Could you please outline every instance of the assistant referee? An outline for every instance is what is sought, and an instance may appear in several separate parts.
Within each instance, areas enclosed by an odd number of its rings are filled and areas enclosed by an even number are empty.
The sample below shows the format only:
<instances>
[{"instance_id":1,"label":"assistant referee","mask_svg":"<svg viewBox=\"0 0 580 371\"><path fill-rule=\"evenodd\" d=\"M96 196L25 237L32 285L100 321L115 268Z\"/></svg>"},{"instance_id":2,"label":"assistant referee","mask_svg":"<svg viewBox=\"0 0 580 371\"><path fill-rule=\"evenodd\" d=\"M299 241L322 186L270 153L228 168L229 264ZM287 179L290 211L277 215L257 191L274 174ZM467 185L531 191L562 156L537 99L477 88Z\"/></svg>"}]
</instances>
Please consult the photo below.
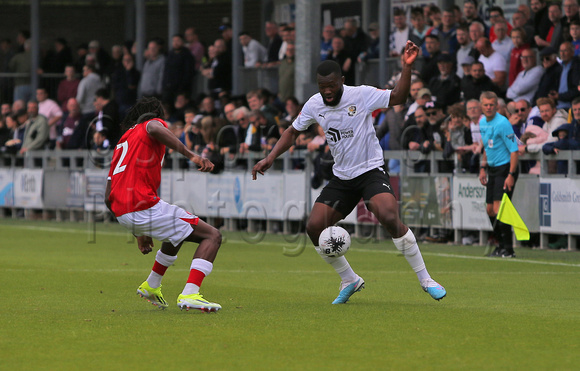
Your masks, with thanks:
<instances>
[{"instance_id":1,"label":"assistant referee","mask_svg":"<svg viewBox=\"0 0 580 371\"><path fill-rule=\"evenodd\" d=\"M495 237L499 240L499 244L490 256L505 257L515 257L512 240L511 226L496 219L504 192L511 198L518 175L518 147L516 137L511 124L506 117L497 112L498 104L498 99L495 93L487 91L481 94L480 101L484 117L481 118L479 122L484 151L480 165L479 179L482 185L486 186L486 210L494 230Z\"/></svg>"}]
</instances>

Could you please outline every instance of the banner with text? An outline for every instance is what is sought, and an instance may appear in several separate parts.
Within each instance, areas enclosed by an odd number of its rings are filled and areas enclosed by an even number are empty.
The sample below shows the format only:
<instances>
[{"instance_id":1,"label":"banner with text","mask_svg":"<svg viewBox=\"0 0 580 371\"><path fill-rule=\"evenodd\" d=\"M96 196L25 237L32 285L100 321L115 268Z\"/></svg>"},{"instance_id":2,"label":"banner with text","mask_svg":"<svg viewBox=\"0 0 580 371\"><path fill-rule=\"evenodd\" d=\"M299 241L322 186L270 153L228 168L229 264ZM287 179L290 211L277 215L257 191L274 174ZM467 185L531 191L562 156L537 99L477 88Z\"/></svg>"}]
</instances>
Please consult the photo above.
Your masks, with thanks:
<instances>
[{"instance_id":1,"label":"banner with text","mask_svg":"<svg viewBox=\"0 0 580 371\"><path fill-rule=\"evenodd\" d=\"M22 208L37 208L39 209L44 207L42 196L43 196L43 169L21 169L14 171L14 204Z\"/></svg>"},{"instance_id":2,"label":"banner with text","mask_svg":"<svg viewBox=\"0 0 580 371\"><path fill-rule=\"evenodd\" d=\"M453 228L457 229L476 230L491 230L491 225L486 210L486 187L481 184L478 178L471 177L465 177L455 176L453 180L453 200L452 204L453 212Z\"/></svg>"},{"instance_id":3,"label":"banner with text","mask_svg":"<svg viewBox=\"0 0 580 371\"><path fill-rule=\"evenodd\" d=\"M578 226L580 226L580 179L558 178L540 178L539 210L540 218L540 232L578 233Z\"/></svg>"}]
</instances>

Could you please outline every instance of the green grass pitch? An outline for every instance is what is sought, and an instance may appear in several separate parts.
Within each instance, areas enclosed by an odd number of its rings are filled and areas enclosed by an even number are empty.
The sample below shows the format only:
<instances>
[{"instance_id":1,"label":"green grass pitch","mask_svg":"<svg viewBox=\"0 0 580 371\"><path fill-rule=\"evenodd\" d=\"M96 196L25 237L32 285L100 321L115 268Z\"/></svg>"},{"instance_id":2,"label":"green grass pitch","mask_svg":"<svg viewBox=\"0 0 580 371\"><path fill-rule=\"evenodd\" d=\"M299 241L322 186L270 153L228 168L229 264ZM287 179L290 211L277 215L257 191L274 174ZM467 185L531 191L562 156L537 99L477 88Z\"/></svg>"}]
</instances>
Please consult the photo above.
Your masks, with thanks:
<instances>
[{"instance_id":1,"label":"green grass pitch","mask_svg":"<svg viewBox=\"0 0 580 371\"><path fill-rule=\"evenodd\" d=\"M155 254L141 255L134 243L117 224L97 224L95 228L82 224L0 219L0 370L52 369L57 370L175 370L179 369L262 370L576 370L580 362L580 253L517 249L518 259L482 258L483 247L420 244L430 275L445 286L449 295L438 303L423 292L405 259L395 249L392 241L370 242L355 240L347 256L354 269L366 280L366 287L345 305L330 305L338 293L339 277L317 255L308 243L302 253L290 258L283 250L298 245L282 235L266 236L257 244L240 232L227 233L211 275L204 282L201 293L224 307L217 315L180 311L174 303L186 280L195 244L185 244L175 265L168 270L163 282L164 296L171 306L162 312L136 295L136 287L148 276Z\"/></svg>"}]
</instances>

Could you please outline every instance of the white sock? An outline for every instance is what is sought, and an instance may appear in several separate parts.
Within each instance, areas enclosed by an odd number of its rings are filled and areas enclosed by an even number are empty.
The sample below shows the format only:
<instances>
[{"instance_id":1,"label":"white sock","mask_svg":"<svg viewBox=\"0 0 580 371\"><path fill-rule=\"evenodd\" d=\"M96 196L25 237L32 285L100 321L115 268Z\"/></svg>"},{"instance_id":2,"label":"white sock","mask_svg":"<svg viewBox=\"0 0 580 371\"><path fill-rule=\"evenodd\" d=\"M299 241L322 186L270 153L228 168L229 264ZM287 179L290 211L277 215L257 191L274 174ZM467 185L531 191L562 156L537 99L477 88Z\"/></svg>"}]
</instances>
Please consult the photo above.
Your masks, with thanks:
<instances>
[{"instance_id":1,"label":"white sock","mask_svg":"<svg viewBox=\"0 0 580 371\"><path fill-rule=\"evenodd\" d=\"M357 275L350 266L348 262L344 256L339 257L335 258L333 257L329 257L321 255L321 256L327 263L331 265L340 276L343 282L352 282L356 280L358 276Z\"/></svg>"},{"instance_id":2,"label":"white sock","mask_svg":"<svg viewBox=\"0 0 580 371\"><path fill-rule=\"evenodd\" d=\"M211 272L213 268L213 264L207 260L196 258L198 259L193 259L190 269L190 276L182 292L182 295L189 295L199 293L201 282L199 279L194 279L191 271L197 271L202 272L204 276L202 279L208 276ZM198 284L194 283L193 281L200 283Z\"/></svg>"},{"instance_id":3,"label":"white sock","mask_svg":"<svg viewBox=\"0 0 580 371\"><path fill-rule=\"evenodd\" d=\"M393 238L393 241L397 249L402 252L408 262L416 273L420 281L424 279L430 278L430 276L426 269L426 267L417 243L414 235L410 228L404 236L397 238Z\"/></svg>"},{"instance_id":4,"label":"white sock","mask_svg":"<svg viewBox=\"0 0 580 371\"><path fill-rule=\"evenodd\" d=\"M172 256L162 253L161 250L158 250L156 256L155 262L165 267L170 267L174 263L178 256ZM156 288L160 286L163 275L156 272L153 269L147 279L148 284L152 288ZM155 270L155 265L154 268Z\"/></svg>"}]
</instances>

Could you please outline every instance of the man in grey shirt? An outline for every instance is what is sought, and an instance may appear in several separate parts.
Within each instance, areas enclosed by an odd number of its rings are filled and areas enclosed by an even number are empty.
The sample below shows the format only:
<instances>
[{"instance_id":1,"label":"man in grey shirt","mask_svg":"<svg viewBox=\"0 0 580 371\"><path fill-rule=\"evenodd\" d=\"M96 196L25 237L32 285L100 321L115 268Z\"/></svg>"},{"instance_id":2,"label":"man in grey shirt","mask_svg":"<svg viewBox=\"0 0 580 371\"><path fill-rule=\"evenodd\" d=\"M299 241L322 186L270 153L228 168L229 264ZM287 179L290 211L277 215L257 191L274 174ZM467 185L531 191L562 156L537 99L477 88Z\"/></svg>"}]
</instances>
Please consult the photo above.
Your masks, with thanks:
<instances>
[{"instance_id":1,"label":"man in grey shirt","mask_svg":"<svg viewBox=\"0 0 580 371\"><path fill-rule=\"evenodd\" d=\"M161 46L158 40L153 40L149 42L146 54L146 60L143 66L142 73L138 89L138 97L145 96L150 97L152 96L160 98L162 93L162 86L163 74L165 63L165 56L161 52Z\"/></svg>"},{"instance_id":2,"label":"man in grey shirt","mask_svg":"<svg viewBox=\"0 0 580 371\"><path fill-rule=\"evenodd\" d=\"M93 104L95 97L96 91L104 86L99 75L95 71L94 67L90 65L85 65L83 68L83 78L80 82L78 87L77 94L76 98L81 108L81 113L84 115L90 115L94 114L95 110Z\"/></svg>"}]
</instances>

